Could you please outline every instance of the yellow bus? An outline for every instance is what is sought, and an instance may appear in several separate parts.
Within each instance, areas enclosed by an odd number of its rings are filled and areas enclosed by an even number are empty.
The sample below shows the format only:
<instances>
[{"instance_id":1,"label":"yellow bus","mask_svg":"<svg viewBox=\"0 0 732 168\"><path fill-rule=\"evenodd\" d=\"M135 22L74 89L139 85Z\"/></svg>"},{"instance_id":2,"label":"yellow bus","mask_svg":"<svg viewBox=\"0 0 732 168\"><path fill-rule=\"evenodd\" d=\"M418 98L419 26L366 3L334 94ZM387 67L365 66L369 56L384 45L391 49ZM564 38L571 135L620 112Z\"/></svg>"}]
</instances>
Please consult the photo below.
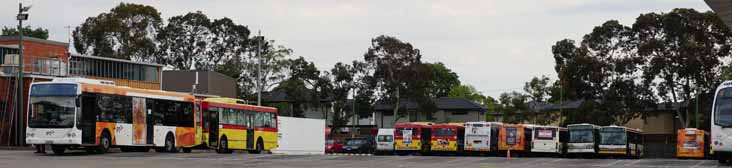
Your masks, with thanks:
<instances>
[{"instance_id":1,"label":"yellow bus","mask_svg":"<svg viewBox=\"0 0 732 168\"><path fill-rule=\"evenodd\" d=\"M206 144L220 153L230 153L234 150L246 150L251 153L260 153L264 151L270 151L278 146L277 108L249 105L238 99L226 98L208 98L196 103L201 107L201 114L195 114L202 120L197 124L200 128L196 138L196 143Z\"/></svg>"}]
</instances>

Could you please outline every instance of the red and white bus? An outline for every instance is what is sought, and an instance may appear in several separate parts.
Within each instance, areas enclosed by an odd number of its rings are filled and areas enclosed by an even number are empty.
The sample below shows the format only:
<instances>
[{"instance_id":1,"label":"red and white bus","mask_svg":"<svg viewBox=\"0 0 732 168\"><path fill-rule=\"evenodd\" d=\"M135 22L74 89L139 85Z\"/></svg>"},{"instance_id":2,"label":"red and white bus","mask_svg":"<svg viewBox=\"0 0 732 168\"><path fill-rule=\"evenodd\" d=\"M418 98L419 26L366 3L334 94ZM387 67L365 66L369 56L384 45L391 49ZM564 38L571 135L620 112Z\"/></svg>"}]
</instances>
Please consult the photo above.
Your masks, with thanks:
<instances>
[{"instance_id":1,"label":"red and white bus","mask_svg":"<svg viewBox=\"0 0 732 168\"><path fill-rule=\"evenodd\" d=\"M397 154L405 154L421 152L422 153L429 153L430 147L430 142L432 133L431 130L432 123L407 123L403 124L395 124L395 150Z\"/></svg>"},{"instance_id":2,"label":"red and white bus","mask_svg":"<svg viewBox=\"0 0 732 168\"><path fill-rule=\"evenodd\" d=\"M220 153L230 153L234 150L246 150L252 153L260 153L264 151L269 151L278 146L277 108L249 105L239 99L225 98L208 98L200 102L202 111L202 115L197 114L197 118L200 118L201 134L197 137L201 143L208 144L209 148L217 149L216 151Z\"/></svg>"},{"instance_id":3,"label":"red and white bus","mask_svg":"<svg viewBox=\"0 0 732 168\"><path fill-rule=\"evenodd\" d=\"M28 119L26 133L26 143L38 146L50 145L54 153L61 154L68 149L83 149L104 153L113 147L119 147L124 151L141 151L153 148L159 151L176 152L180 149L188 153L195 144L194 96L188 94L155 90L137 89L106 84L102 81L85 79L69 78L71 79L56 79L51 82L38 82L30 85Z\"/></svg>"}]
</instances>

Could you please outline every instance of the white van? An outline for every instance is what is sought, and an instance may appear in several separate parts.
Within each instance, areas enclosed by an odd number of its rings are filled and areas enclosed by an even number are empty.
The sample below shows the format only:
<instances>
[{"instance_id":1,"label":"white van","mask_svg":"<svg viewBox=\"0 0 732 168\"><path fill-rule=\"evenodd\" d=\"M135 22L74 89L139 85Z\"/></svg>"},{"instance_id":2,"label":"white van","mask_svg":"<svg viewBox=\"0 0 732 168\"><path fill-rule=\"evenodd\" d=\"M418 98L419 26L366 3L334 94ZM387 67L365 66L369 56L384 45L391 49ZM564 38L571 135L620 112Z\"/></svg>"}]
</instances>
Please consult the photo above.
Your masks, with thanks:
<instances>
[{"instance_id":1,"label":"white van","mask_svg":"<svg viewBox=\"0 0 732 168\"><path fill-rule=\"evenodd\" d=\"M376 149L374 153L375 154L390 154L394 152L394 135L395 129L391 128L380 128L378 131L376 138Z\"/></svg>"}]
</instances>

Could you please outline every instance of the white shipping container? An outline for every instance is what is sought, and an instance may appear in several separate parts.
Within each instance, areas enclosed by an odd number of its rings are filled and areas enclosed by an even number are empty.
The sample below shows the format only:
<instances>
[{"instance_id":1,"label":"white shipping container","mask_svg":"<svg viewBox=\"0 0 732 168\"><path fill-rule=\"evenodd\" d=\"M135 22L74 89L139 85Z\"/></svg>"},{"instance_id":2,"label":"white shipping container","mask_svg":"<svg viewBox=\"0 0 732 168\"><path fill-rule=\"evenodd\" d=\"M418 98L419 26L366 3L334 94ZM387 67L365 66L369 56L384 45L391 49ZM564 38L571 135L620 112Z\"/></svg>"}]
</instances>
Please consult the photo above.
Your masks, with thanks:
<instances>
[{"instance_id":1,"label":"white shipping container","mask_svg":"<svg viewBox=\"0 0 732 168\"><path fill-rule=\"evenodd\" d=\"M278 135L279 147L273 150L272 153L283 154L324 154L325 146L325 121L321 119L298 118L278 116Z\"/></svg>"}]
</instances>

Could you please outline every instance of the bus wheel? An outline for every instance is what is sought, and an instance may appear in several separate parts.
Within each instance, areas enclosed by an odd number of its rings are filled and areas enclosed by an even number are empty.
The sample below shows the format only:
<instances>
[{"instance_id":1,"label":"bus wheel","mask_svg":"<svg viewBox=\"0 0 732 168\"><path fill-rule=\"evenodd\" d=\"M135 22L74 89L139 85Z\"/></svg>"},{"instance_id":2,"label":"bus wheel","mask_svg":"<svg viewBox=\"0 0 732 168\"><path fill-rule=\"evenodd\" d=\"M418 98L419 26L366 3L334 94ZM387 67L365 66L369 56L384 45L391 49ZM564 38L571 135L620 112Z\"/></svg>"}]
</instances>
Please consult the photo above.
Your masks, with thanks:
<instances>
[{"instance_id":1,"label":"bus wheel","mask_svg":"<svg viewBox=\"0 0 732 168\"><path fill-rule=\"evenodd\" d=\"M173 153L177 153L178 151L178 150L175 145L175 140L171 134L168 134L166 137L164 151L165 149L165 152Z\"/></svg>"},{"instance_id":2,"label":"bus wheel","mask_svg":"<svg viewBox=\"0 0 732 168\"><path fill-rule=\"evenodd\" d=\"M220 144L216 151L218 152L216 153L229 153L228 146L228 142L227 137L226 139L225 137L221 139Z\"/></svg>"},{"instance_id":3,"label":"bus wheel","mask_svg":"<svg viewBox=\"0 0 732 168\"><path fill-rule=\"evenodd\" d=\"M65 153L65 149L67 149L63 146L55 146L55 145L51 147L54 154L57 155L61 155Z\"/></svg>"},{"instance_id":4,"label":"bus wheel","mask_svg":"<svg viewBox=\"0 0 732 168\"><path fill-rule=\"evenodd\" d=\"M263 148L263 143L261 139L260 138L257 142L256 151L254 151L258 154L259 154L263 153L264 147Z\"/></svg>"},{"instance_id":5,"label":"bus wheel","mask_svg":"<svg viewBox=\"0 0 732 168\"><path fill-rule=\"evenodd\" d=\"M184 148L181 150L185 153L191 153L192 152L192 148Z\"/></svg>"},{"instance_id":6,"label":"bus wheel","mask_svg":"<svg viewBox=\"0 0 732 168\"><path fill-rule=\"evenodd\" d=\"M101 137L100 138L100 145L97 149L96 152L100 154L107 153L109 150L111 146L111 139L109 133L105 131L106 132L103 132Z\"/></svg>"}]
</instances>

